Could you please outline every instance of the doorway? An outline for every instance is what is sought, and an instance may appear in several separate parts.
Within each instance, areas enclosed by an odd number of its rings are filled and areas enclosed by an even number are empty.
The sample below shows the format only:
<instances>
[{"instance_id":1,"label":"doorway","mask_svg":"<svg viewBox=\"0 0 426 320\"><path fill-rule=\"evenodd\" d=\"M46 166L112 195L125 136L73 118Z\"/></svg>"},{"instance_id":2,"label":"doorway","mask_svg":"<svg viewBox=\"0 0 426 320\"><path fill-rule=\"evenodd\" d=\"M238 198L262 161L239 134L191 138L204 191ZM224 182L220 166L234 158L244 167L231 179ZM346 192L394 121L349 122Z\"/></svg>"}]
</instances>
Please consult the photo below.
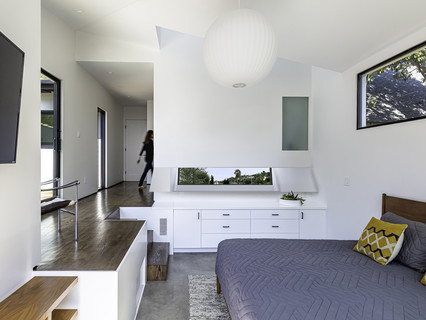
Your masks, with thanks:
<instances>
[{"instance_id":1,"label":"doorway","mask_svg":"<svg viewBox=\"0 0 426 320\"><path fill-rule=\"evenodd\" d=\"M60 115L60 108L61 84L60 80L41 68L41 153L41 182L50 180L54 178L60 178L60 164L61 142Z\"/></svg>"},{"instance_id":2,"label":"doorway","mask_svg":"<svg viewBox=\"0 0 426 320\"><path fill-rule=\"evenodd\" d=\"M139 153L142 148L142 143L146 133L147 129L147 121L139 119L126 119L125 122L125 181L139 181L144 168L144 157L139 165L136 163Z\"/></svg>"},{"instance_id":3,"label":"doorway","mask_svg":"<svg viewBox=\"0 0 426 320\"><path fill-rule=\"evenodd\" d=\"M105 157L106 151L105 120L105 113L102 109L98 108L97 115L97 129L98 151L98 190L103 190L106 186L106 175L105 171L106 165L106 161Z\"/></svg>"}]
</instances>

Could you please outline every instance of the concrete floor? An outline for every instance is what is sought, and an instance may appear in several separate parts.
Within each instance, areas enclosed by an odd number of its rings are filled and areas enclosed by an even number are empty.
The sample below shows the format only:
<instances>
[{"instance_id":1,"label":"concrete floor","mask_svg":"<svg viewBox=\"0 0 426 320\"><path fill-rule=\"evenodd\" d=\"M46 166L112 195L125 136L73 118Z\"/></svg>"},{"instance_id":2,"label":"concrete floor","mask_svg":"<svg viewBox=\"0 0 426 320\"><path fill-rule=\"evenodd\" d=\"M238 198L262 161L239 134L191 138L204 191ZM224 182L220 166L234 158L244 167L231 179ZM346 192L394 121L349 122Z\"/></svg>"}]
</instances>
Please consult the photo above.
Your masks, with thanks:
<instances>
[{"instance_id":1,"label":"concrete floor","mask_svg":"<svg viewBox=\"0 0 426 320\"><path fill-rule=\"evenodd\" d=\"M145 287L142 300L136 320L185 320L189 319L189 301L188 274L214 274L216 253L176 253L169 257L168 276L167 281L149 281Z\"/></svg>"}]
</instances>

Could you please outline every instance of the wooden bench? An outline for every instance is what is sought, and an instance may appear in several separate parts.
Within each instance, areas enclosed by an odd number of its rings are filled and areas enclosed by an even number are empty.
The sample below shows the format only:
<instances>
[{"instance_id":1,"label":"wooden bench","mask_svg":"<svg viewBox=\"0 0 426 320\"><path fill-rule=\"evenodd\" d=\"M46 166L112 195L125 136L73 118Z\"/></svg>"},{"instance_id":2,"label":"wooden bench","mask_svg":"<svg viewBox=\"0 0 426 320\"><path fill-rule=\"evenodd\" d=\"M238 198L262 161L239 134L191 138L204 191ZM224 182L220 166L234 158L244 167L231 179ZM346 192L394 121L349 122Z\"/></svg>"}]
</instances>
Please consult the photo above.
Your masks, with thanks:
<instances>
[{"instance_id":1,"label":"wooden bench","mask_svg":"<svg viewBox=\"0 0 426 320\"><path fill-rule=\"evenodd\" d=\"M77 318L78 310L74 309L55 309L77 283L78 277L44 277L34 277L4 300L0 304L0 319L17 320L71 320Z\"/></svg>"},{"instance_id":2,"label":"wooden bench","mask_svg":"<svg viewBox=\"0 0 426 320\"><path fill-rule=\"evenodd\" d=\"M163 281L167 280L167 275L169 255L170 246L168 242L153 242L153 231L148 229L148 239L147 262L147 281Z\"/></svg>"}]
</instances>

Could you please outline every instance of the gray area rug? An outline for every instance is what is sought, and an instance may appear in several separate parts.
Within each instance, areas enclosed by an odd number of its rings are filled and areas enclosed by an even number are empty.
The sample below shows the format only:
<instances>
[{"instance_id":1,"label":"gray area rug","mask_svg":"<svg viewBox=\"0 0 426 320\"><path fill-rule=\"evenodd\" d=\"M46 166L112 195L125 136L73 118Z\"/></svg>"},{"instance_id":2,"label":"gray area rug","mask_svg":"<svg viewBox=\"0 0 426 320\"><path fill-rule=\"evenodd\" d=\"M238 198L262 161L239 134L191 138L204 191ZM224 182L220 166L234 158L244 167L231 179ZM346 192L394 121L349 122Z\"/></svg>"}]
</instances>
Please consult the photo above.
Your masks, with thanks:
<instances>
[{"instance_id":1,"label":"gray area rug","mask_svg":"<svg viewBox=\"0 0 426 320\"><path fill-rule=\"evenodd\" d=\"M190 320L209 319L229 319L229 317L225 301L222 293L217 295L216 280L216 275L188 275L189 287Z\"/></svg>"}]
</instances>

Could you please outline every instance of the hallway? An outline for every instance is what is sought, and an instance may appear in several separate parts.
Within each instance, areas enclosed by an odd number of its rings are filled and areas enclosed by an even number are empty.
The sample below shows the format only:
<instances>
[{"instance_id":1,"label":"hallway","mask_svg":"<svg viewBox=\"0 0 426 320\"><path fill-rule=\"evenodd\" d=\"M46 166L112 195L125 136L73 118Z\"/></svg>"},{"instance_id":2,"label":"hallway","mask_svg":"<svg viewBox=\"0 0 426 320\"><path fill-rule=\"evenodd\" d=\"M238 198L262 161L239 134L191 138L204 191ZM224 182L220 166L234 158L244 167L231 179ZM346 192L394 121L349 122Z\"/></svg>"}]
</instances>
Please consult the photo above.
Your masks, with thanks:
<instances>
[{"instance_id":1,"label":"hallway","mask_svg":"<svg viewBox=\"0 0 426 320\"><path fill-rule=\"evenodd\" d=\"M140 191L136 182L123 182L112 187L100 191L95 194L79 200L78 225L78 242L74 242L74 216L66 213L61 213L61 232L57 232L57 215L56 211L41 215L41 263L36 270L75 270L88 268L94 270L115 269L114 265L121 261L120 256L125 254L126 246L130 245L139 229L136 223L122 223L104 220L119 207L150 207L153 203L153 193L149 193L149 188ZM104 248L102 253L99 252L99 246ZM82 266L84 260L91 262ZM117 252L124 252L118 256ZM110 256L105 256L107 251ZM102 259L95 259L97 256ZM109 250L104 249L108 246Z\"/></svg>"}]
</instances>

